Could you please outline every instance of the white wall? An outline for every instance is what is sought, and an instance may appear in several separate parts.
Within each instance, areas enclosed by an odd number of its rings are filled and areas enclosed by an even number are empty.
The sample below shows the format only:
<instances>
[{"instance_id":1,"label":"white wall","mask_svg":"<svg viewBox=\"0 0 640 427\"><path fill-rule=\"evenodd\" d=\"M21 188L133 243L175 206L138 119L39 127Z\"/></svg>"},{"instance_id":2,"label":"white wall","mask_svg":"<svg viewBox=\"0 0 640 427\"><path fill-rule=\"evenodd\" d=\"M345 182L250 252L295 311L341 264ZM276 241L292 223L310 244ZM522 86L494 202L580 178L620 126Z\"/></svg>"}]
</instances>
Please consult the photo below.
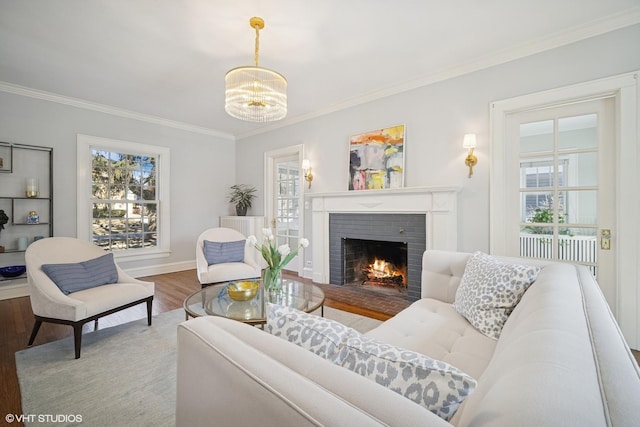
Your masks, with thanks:
<instances>
[{"instance_id":1,"label":"white wall","mask_svg":"<svg viewBox=\"0 0 640 427\"><path fill-rule=\"evenodd\" d=\"M306 157L311 160L314 176L312 192L347 191L348 139L352 134L397 124L406 124L405 186L460 186L458 249L464 251L489 250L489 118L491 102L640 69L640 25L635 25L576 43L440 82L250 137L237 141L236 156L236 181L256 185L260 190L260 198L254 209L254 214L263 214L259 209L263 194L263 159L265 151L297 144L304 144ZM467 178L462 142L464 133L476 133L478 137L478 164L471 179ZM306 210L305 237L310 237L310 215ZM305 261L311 260L311 254L306 250ZM304 84L323 84L323 82L307 82Z\"/></svg>"},{"instance_id":2,"label":"white wall","mask_svg":"<svg viewBox=\"0 0 640 427\"><path fill-rule=\"evenodd\" d=\"M229 187L235 183L235 143L231 140L126 118L28 97L0 92L0 141L53 147L54 167L54 235L76 237L76 137L78 133L108 138L161 146L170 148L171 162L171 255L166 258L124 263L119 262L125 269L149 273L154 267L158 271L176 270L194 263L195 242L200 232L207 228L218 225L219 216L231 213L227 198Z\"/></svg>"}]
</instances>

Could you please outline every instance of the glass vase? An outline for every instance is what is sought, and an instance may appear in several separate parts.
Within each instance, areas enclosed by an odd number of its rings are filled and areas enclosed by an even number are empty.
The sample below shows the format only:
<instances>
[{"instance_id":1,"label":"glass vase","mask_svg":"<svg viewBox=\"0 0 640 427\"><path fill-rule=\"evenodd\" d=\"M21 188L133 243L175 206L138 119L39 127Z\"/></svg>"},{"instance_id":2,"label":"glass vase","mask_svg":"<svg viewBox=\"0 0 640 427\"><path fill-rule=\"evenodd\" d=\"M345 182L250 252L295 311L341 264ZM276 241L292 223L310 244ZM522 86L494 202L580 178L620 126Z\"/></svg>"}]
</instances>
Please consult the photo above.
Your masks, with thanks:
<instances>
[{"instance_id":1,"label":"glass vase","mask_svg":"<svg viewBox=\"0 0 640 427\"><path fill-rule=\"evenodd\" d=\"M266 267L263 272L262 280L265 291L270 292L277 291L282 288L282 273L281 269L277 268Z\"/></svg>"}]
</instances>

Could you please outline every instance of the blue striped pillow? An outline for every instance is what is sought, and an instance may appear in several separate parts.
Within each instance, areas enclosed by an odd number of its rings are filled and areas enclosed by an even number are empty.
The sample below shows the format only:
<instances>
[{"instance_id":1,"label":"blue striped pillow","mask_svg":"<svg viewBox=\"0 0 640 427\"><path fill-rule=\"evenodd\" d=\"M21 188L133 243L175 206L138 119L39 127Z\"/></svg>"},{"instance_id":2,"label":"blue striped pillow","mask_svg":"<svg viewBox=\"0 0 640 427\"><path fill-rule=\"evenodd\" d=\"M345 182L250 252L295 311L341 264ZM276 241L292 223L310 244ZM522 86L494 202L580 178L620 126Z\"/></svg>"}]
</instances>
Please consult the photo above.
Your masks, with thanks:
<instances>
[{"instance_id":1,"label":"blue striped pillow","mask_svg":"<svg viewBox=\"0 0 640 427\"><path fill-rule=\"evenodd\" d=\"M208 265L232 262L244 262L245 240L226 242L215 242L204 240L204 255Z\"/></svg>"},{"instance_id":2,"label":"blue striped pillow","mask_svg":"<svg viewBox=\"0 0 640 427\"><path fill-rule=\"evenodd\" d=\"M75 292L107 284L116 283L118 280L118 274L112 253L108 253L103 256L93 259L78 263L50 264L44 264L40 267L60 289L66 295Z\"/></svg>"}]
</instances>

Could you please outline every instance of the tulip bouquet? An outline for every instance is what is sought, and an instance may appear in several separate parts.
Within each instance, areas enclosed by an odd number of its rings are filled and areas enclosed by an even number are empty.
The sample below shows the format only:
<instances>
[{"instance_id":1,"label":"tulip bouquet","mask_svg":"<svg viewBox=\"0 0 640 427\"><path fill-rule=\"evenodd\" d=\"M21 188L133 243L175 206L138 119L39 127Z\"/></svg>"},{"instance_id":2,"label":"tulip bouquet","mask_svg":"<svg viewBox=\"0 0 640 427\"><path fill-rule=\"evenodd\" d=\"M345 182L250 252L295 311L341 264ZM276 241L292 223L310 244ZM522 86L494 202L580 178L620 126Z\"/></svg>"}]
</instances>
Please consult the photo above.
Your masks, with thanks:
<instances>
[{"instance_id":1,"label":"tulip bouquet","mask_svg":"<svg viewBox=\"0 0 640 427\"><path fill-rule=\"evenodd\" d=\"M260 245L257 244L257 238L252 235L248 237L247 241L259 251L266 262L267 266L264 271L263 276L263 284L266 291L277 290L281 287L281 276L282 268L285 266L297 255L300 248L305 248L309 245L309 241L305 238L301 238L298 247L292 251L288 244L279 245L278 247L272 232L269 228L263 228L263 243Z\"/></svg>"}]
</instances>

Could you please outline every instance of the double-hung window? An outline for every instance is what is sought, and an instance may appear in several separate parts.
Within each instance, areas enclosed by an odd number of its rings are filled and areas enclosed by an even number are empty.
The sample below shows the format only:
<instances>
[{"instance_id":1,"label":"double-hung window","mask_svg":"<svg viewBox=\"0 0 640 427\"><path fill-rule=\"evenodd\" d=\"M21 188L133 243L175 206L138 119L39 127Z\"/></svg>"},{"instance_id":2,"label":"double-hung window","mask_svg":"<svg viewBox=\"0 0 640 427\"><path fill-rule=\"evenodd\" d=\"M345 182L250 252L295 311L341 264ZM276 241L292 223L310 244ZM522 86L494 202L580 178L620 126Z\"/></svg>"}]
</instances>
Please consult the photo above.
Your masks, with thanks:
<instances>
[{"instance_id":1,"label":"double-hung window","mask_svg":"<svg viewBox=\"0 0 640 427\"><path fill-rule=\"evenodd\" d=\"M168 217L168 178L169 152L167 148L82 135L78 135L78 237L91 241L96 245L114 253L118 258L131 257L149 257L167 255L169 250Z\"/></svg>"}]
</instances>

